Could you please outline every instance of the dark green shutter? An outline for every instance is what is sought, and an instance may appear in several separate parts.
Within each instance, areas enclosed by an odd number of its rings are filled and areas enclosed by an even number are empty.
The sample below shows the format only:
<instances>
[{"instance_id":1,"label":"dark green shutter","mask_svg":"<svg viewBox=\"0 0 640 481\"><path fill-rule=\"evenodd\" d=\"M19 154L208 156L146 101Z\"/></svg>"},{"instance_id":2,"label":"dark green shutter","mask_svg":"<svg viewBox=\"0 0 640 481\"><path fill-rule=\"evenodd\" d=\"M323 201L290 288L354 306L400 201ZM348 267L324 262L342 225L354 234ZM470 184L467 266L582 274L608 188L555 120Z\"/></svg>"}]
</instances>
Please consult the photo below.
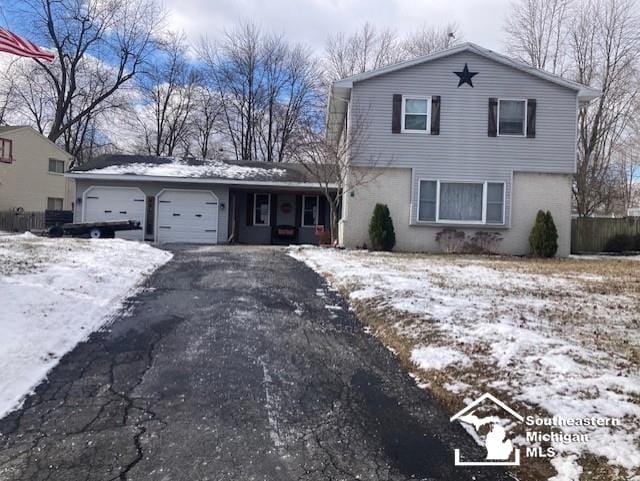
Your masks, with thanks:
<instances>
[{"instance_id":1,"label":"dark green shutter","mask_svg":"<svg viewBox=\"0 0 640 481\"><path fill-rule=\"evenodd\" d=\"M441 96L433 96L431 103L431 135L440 135L440 120L441 100Z\"/></svg>"},{"instance_id":2,"label":"dark green shutter","mask_svg":"<svg viewBox=\"0 0 640 481\"><path fill-rule=\"evenodd\" d=\"M402 95L398 94L393 94L392 115L392 133L401 133L401 124L402 102Z\"/></svg>"},{"instance_id":3,"label":"dark green shutter","mask_svg":"<svg viewBox=\"0 0 640 481\"><path fill-rule=\"evenodd\" d=\"M489 98L488 113L488 137L497 137L497 118L498 98Z\"/></svg>"}]
</instances>

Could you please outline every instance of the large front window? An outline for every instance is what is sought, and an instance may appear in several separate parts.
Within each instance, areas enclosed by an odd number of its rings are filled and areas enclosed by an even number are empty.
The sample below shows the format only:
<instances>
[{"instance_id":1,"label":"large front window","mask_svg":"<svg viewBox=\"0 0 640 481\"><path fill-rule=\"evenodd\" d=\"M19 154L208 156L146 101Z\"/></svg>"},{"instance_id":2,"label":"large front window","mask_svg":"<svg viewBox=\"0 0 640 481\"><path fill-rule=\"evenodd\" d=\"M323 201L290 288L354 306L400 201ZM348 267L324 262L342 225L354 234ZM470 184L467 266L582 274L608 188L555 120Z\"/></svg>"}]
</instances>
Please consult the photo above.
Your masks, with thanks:
<instances>
[{"instance_id":1,"label":"large front window","mask_svg":"<svg viewBox=\"0 0 640 481\"><path fill-rule=\"evenodd\" d=\"M427 180L421 180L419 190L418 221L426 222L485 224L504 224L504 183L490 182L466 182Z\"/></svg>"},{"instance_id":2,"label":"large front window","mask_svg":"<svg viewBox=\"0 0 640 481\"><path fill-rule=\"evenodd\" d=\"M255 194L254 199L254 225L259 226L266 226L270 225L270 194Z\"/></svg>"},{"instance_id":3,"label":"large front window","mask_svg":"<svg viewBox=\"0 0 640 481\"><path fill-rule=\"evenodd\" d=\"M483 217L483 192L484 184L468 183L440 182L439 220L444 221L462 221L481 222Z\"/></svg>"},{"instance_id":4,"label":"large front window","mask_svg":"<svg viewBox=\"0 0 640 481\"><path fill-rule=\"evenodd\" d=\"M431 109L431 97L405 97L403 97L402 128L402 132L410 132L429 133L430 129L430 125L429 121Z\"/></svg>"}]
</instances>

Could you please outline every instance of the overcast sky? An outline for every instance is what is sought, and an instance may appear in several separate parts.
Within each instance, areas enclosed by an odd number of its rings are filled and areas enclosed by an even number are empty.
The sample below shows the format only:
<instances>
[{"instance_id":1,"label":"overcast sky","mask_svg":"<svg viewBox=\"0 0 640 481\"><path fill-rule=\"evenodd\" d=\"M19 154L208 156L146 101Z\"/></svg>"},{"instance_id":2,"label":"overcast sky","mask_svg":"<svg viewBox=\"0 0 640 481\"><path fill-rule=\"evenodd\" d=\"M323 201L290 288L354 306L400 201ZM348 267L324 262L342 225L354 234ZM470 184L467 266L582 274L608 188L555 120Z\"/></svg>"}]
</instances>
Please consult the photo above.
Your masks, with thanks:
<instances>
[{"instance_id":1,"label":"overcast sky","mask_svg":"<svg viewBox=\"0 0 640 481\"><path fill-rule=\"evenodd\" d=\"M504 18L509 6L510 0L165 0L170 12L170 20L173 28L185 31L194 42L204 33L212 37L241 20L253 19L266 29L272 29L294 41L305 42L319 52L323 49L327 35L340 31L351 32L367 21L380 26L390 26L399 33L418 29L422 25L443 25L449 22L457 22L465 39L495 50L502 50L502 27Z\"/></svg>"}]
</instances>

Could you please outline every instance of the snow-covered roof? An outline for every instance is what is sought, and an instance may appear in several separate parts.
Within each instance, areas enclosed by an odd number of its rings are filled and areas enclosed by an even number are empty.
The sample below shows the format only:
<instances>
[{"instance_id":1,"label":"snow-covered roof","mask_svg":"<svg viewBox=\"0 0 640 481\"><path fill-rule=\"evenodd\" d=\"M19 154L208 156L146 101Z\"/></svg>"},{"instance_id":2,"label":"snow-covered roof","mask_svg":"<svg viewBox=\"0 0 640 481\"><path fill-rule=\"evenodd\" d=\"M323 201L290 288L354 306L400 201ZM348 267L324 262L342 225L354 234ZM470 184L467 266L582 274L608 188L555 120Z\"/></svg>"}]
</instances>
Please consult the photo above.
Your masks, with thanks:
<instances>
[{"instance_id":1,"label":"snow-covered roof","mask_svg":"<svg viewBox=\"0 0 640 481\"><path fill-rule=\"evenodd\" d=\"M209 181L213 180L234 182L279 183L300 183L318 184L301 165L290 163L281 163L250 161L239 162L208 159L165 157L142 155L109 154L100 156L90 160L76 167L69 172L68 176L74 178L110 178L119 177L130 180L135 179L161 179L165 178L175 180L192 179L195 183L198 179Z\"/></svg>"}]
</instances>

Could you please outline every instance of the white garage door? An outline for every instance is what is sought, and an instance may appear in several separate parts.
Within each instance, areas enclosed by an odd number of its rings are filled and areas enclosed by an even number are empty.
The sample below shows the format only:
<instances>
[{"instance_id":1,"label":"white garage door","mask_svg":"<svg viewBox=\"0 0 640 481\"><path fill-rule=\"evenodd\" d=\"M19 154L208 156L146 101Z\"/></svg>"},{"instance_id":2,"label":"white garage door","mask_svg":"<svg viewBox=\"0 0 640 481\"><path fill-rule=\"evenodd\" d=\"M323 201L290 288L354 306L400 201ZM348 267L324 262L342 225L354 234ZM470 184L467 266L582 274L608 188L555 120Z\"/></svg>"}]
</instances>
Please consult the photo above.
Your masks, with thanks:
<instances>
[{"instance_id":1,"label":"white garage door","mask_svg":"<svg viewBox=\"0 0 640 481\"><path fill-rule=\"evenodd\" d=\"M93 186L85 191L84 201L83 222L96 222L126 220L138 220L143 228L142 230L120 231L116 233L116 237L134 240L143 240L145 215L146 196L139 188L131 187L117 187Z\"/></svg>"},{"instance_id":2,"label":"white garage door","mask_svg":"<svg viewBox=\"0 0 640 481\"><path fill-rule=\"evenodd\" d=\"M166 189L157 195L157 242L217 243L218 213L218 199L211 191L195 191Z\"/></svg>"}]
</instances>

